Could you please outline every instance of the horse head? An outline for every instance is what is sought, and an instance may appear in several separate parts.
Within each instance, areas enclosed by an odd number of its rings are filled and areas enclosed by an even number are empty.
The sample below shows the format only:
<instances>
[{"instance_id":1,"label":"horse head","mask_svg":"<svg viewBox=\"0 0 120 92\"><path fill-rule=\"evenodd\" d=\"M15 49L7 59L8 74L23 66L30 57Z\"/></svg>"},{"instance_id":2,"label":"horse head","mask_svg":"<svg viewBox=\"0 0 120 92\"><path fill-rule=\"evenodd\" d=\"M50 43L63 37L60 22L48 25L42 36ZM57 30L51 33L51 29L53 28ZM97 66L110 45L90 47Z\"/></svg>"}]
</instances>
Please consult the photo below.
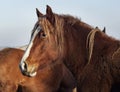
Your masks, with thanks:
<instances>
[{"instance_id":1,"label":"horse head","mask_svg":"<svg viewBox=\"0 0 120 92\"><path fill-rule=\"evenodd\" d=\"M42 69L48 65L49 65L55 62L62 57L63 47L61 44L63 44L63 39L62 35L63 35L62 31L57 31L59 30L63 30L63 26L62 22L63 20L59 18L59 22L56 17L58 15L53 13L51 7L50 8L47 4L46 13L46 15L42 14L38 9L36 9L36 13L37 13L38 20L35 25L32 31L32 33L30 41L28 46L21 60L20 65L21 72L25 75L30 76L35 76L37 74L37 70Z\"/></svg>"}]
</instances>

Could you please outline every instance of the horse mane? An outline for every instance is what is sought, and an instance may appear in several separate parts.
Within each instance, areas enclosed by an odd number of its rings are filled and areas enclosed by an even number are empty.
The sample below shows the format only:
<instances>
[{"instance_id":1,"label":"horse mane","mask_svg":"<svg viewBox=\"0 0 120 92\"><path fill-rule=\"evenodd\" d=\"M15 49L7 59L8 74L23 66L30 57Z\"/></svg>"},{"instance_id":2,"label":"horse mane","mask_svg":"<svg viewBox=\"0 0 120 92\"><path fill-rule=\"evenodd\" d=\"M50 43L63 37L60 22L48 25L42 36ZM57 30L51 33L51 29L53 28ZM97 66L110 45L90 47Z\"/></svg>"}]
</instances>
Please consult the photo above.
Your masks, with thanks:
<instances>
[{"instance_id":1,"label":"horse mane","mask_svg":"<svg viewBox=\"0 0 120 92\"><path fill-rule=\"evenodd\" d=\"M82 20L78 18L70 15L62 15L54 14L55 16L55 29L54 34L55 32L55 39L57 40L55 40L57 44L56 46L59 48L59 52L62 53L63 56L64 50L64 44L65 44L64 40L65 42L64 37L64 33L66 36L67 33L65 32L67 32L72 35L74 35L74 31L79 31L81 35L82 30L81 32L81 29L85 31L86 31L86 29L90 31L90 30L94 29L92 26L82 21L80 21ZM72 30L68 30L68 27L66 31L64 28L66 28L66 25L71 26L69 27L74 28ZM82 29L83 28L85 29Z\"/></svg>"},{"instance_id":2,"label":"horse mane","mask_svg":"<svg viewBox=\"0 0 120 92\"><path fill-rule=\"evenodd\" d=\"M72 27L74 24L78 24L82 26L83 27L84 27L92 29L94 28L90 25L82 21L81 18L76 17L69 15L61 15L64 19L66 23L70 24Z\"/></svg>"},{"instance_id":3,"label":"horse mane","mask_svg":"<svg viewBox=\"0 0 120 92\"><path fill-rule=\"evenodd\" d=\"M101 39L101 37L106 39L104 40L106 41L100 41L105 45L107 43L106 47L108 47L108 45L112 44L107 42L113 42L111 43L118 42L117 40L111 37L110 37L104 33L103 32L102 33L100 29L92 27L92 26L82 21L80 21L82 20L78 18L70 15L59 15L54 13L55 19L55 30L53 32L54 36L55 34L55 39L56 47L58 48L58 52L61 52L58 54L63 55L65 54L63 54L64 52L64 47L65 41L64 43L64 38L63 34L64 36L66 29L65 31L64 28L64 24L66 24L74 28L73 29L73 30L66 30L69 31L69 32L72 31L76 30L77 31L81 30L80 28L86 28L84 29L87 29L83 31L86 31L88 29L89 31L88 30L89 36L88 34L86 44L88 47L88 64L90 61L91 57L93 53L94 45L97 45L95 43L96 37L97 36L97 40L103 40L105 39ZM96 48L97 47L97 48L101 50L102 49L106 46L104 46L98 45L94 47ZM43 27L47 30L48 30L50 29L45 26ZM78 28L80 29L75 29L76 26L77 28L80 27ZM101 44L99 43L97 42L97 44ZM48 25L50 25L49 22ZM46 21L45 23L47 23ZM71 33L72 35L72 32ZM97 31L97 34L96 33Z\"/></svg>"},{"instance_id":4,"label":"horse mane","mask_svg":"<svg viewBox=\"0 0 120 92\"><path fill-rule=\"evenodd\" d=\"M87 37L86 46L87 50L88 48L87 52L88 50L88 63L89 65L93 52L94 46L94 42L96 38L95 36L97 32L99 33L96 35L99 35L98 39L99 37L99 40L106 40L104 41L100 41L105 43L107 44L106 46L109 47L107 46L108 44L110 47L112 45L114 47L113 45L117 45L116 49L117 47L117 50L115 50L115 54L114 52L112 57L117 53L118 53L120 49L118 47L120 42L118 41L120 40L117 40L114 38L110 36L109 36L101 31L97 26L95 29L90 25L82 21L81 20L81 19L76 18L78 17L74 17L70 15L61 15L64 19L66 23L67 23L72 26L76 24L77 24L83 27L84 28L90 29L91 30L88 35ZM99 45L100 46L102 46L100 48L103 46ZM97 45L96 47L98 47ZM104 39L101 39L102 38ZM112 43L109 43L110 42ZM103 47L104 49L104 46Z\"/></svg>"}]
</instances>

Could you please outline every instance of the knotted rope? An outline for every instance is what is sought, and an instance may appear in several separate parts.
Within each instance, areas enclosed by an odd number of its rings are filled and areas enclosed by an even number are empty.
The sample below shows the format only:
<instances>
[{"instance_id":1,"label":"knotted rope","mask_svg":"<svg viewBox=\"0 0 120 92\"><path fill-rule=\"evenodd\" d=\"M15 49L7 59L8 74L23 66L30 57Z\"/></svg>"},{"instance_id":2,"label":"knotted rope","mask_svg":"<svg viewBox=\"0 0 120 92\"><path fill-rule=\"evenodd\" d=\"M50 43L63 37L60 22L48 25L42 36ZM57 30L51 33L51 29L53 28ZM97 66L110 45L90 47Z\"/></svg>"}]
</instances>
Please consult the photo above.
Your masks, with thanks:
<instances>
[{"instance_id":1,"label":"knotted rope","mask_svg":"<svg viewBox=\"0 0 120 92\"><path fill-rule=\"evenodd\" d=\"M91 31L90 32L87 37L86 46L86 47L88 50L88 65L90 62L93 51L94 44L95 36L96 32L100 30L96 27L96 28Z\"/></svg>"},{"instance_id":2,"label":"knotted rope","mask_svg":"<svg viewBox=\"0 0 120 92\"><path fill-rule=\"evenodd\" d=\"M113 59L115 55L120 54L120 47L113 53L112 58Z\"/></svg>"}]
</instances>

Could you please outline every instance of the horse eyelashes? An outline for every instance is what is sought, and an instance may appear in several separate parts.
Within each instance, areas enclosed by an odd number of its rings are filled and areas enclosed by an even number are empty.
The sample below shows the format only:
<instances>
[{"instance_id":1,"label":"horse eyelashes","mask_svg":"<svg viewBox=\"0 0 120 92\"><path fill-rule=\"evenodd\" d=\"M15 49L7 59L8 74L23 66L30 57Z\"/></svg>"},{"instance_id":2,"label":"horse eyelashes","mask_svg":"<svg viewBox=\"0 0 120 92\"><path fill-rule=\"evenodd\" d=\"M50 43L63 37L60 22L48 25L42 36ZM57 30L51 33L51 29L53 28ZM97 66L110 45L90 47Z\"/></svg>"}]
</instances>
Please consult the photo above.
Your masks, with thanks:
<instances>
[{"instance_id":1,"label":"horse eyelashes","mask_svg":"<svg viewBox=\"0 0 120 92\"><path fill-rule=\"evenodd\" d=\"M46 35L43 31L41 35L43 36L41 37L46 37Z\"/></svg>"},{"instance_id":2,"label":"horse eyelashes","mask_svg":"<svg viewBox=\"0 0 120 92\"><path fill-rule=\"evenodd\" d=\"M39 32L39 37L41 38L45 38L46 36L45 32L41 30L40 34Z\"/></svg>"}]
</instances>

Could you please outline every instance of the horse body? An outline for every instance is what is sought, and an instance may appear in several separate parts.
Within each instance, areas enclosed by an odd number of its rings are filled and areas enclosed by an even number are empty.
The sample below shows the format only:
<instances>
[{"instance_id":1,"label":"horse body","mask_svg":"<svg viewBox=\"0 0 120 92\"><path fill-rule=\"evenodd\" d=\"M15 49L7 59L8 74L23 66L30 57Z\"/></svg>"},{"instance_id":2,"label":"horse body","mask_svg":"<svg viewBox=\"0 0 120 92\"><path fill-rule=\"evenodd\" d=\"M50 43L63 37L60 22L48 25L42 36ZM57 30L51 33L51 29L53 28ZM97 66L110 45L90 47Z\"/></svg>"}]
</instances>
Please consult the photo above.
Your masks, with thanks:
<instances>
[{"instance_id":1,"label":"horse body","mask_svg":"<svg viewBox=\"0 0 120 92\"><path fill-rule=\"evenodd\" d=\"M17 49L8 48L6 49L5 49L1 51L0 52L0 86L1 84L0 88L0 92L39 92L39 90L37 88L39 87L34 87L33 89L33 85L39 86L39 85L35 83L35 79L36 80L38 79L36 75L36 77L31 79L28 77L22 75L19 68L19 63L18 65L20 58L21 60L22 54L23 56L24 51ZM31 91L27 91L24 87L24 86L30 90L31 89L32 89ZM34 91L34 88L37 89L38 90Z\"/></svg>"},{"instance_id":2,"label":"horse body","mask_svg":"<svg viewBox=\"0 0 120 92\"><path fill-rule=\"evenodd\" d=\"M22 57L24 52L23 50L11 48L8 48L1 51L0 52L0 92L59 92L64 92L66 89L66 92L72 92L72 90L75 86L75 81L72 75L68 69L62 64L64 63L59 62L55 64L51 65L51 67L47 67L39 72L36 76L32 78L25 76L23 76L19 68L19 62ZM66 76L68 76L67 80L66 81ZM62 76L64 75L65 77ZM69 84L64 84L67 83Z\"/></svg>"},{"instance_id":3,"label":"horse body","mask_svg":"<svg viewBox=\"0 0 120 92\"><path fill-rule=\"evenodd\" d=\"M21 55L22 57L22 53L19 53L19 51L17 56L16 54L15 51L13 54L9 55L9 53L12 53L8 50L10 49L6 49L1 51L0 52L0 67L1 65L0 70L0 78L1 82L0 80L1 87L0 88L0 92L16 92L17 88L18 85L12 81L10 80L16 80L15 82L18 82L21 75L22 77L22 74L20 74L19 68L16 69L12 67L11 69L11 66L15 65L16 67L19 65L16 66L16 63L20 62L18 61L15 62L13 61L17 59L18 60L21 58L19 56ZM16 55L15 57L13 58L12 59L13 56L11 55ZM13 74L16 73L19 72L18 74ZM17 80L15 79L17 78ZM14 72L15 71L17 72Z\"/></svg>"},{"instance_id":4,"label":"horse body","mask_svg":"<svg viewBox=\"0 0 120 92\"><path fill-rule=\"evenodd\" d=\"M32 75L33 72L36 73L38 68L39 70L42 65L43 65L47 63L51 63L55 62L60 59L62 61L63 61L75 77L77 81L77 86L78 92L110 92L111 88L115 81L113 75L116 74L118 80L120 78L118 73L113 71L114 60L111 57L115 51L119 46L118 45L119 41L113 39L102 32L97 28L95 28L96 32L95 31L93 36L91 31L94 31L94 28L74 17L66 15L62 15L54 14L49 6L47 6L46 15L44 15L37 10L37 12L38 20L33 30L32 36L28 48L25 53L20 63L21 71L27 75ZM117 67L116 64L119 64L119 57L116 61L115 67Z\"/></svg>"}]
</instances>

